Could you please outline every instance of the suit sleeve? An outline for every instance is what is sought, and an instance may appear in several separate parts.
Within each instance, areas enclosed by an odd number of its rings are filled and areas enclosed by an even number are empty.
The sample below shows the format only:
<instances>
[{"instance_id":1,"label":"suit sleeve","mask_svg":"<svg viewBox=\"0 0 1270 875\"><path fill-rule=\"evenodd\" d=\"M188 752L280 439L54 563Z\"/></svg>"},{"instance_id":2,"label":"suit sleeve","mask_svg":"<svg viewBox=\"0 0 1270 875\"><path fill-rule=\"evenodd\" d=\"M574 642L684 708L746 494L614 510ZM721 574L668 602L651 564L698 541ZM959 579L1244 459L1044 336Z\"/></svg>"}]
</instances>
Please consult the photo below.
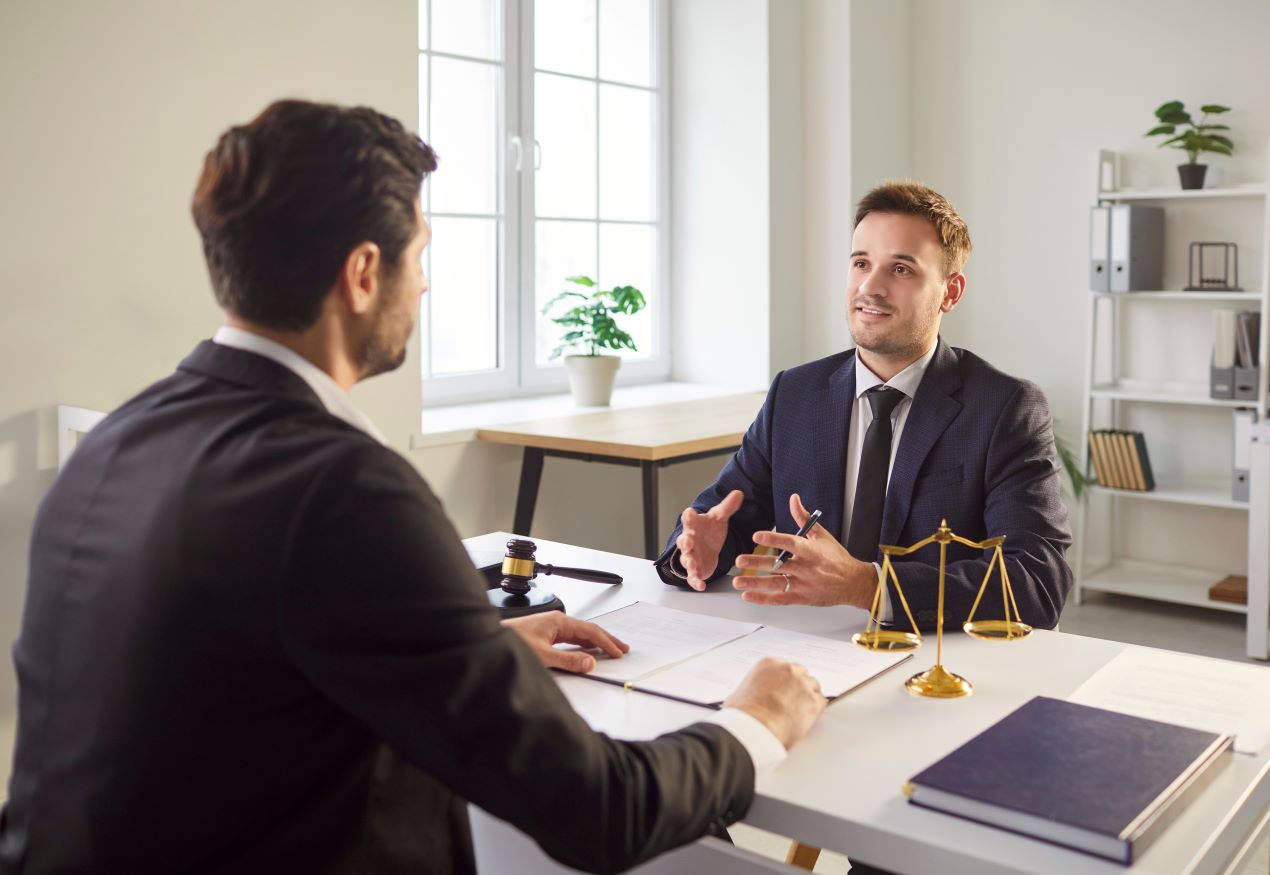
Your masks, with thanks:
<instances>
[{"instance_id":1,"label":"suit sleeve","mask_svg":"<svg viewBox=\"0 0 1270 875\"><path fill-rule=\"evenodd\" d=\"M437 499L405 460L379 447L361 451L332 466L299 512L279 612L283 643L294 662L318 690L410 762L434 776L457 794L531 835L547 853L568 866L594 872L617 872L743 816L753 797L754 767L743 746L723 728L700 723L650 742L618 742L591 730L569 705L549 673L515 633L502 627L487 601L484 586Z\"/></svg>"},{"instance_id":2,"label":"suit sleeve","mask_svg":"<svg viewBox=\"0 0 1270 875\"><path fill-rule=\"evenodd\" d=\"M1064 555L1072 540L1066 508L1061 495L1060 469L1046 397L1036 385L1024 382L1008 402L996 424L988 448L984 476L984 531L990 536L1007 535L1002 549L1009 580L1022 621L1038 628L1054 628L1072 582L1072 573ZM992 553L983 553L983 557L949 562L946 572L945 627L959 627L968 616L987 570ZM906 595L920 626L934 629L937 613L938 567L928 562L910 561L895 564ZM999 579L995 570L989 589L975 614L979 618L1001 618ZM893 621L899 626L909 626L892 586Z\"/></svg>"},{"instance_id":3,"label":"suit sleeve","mask_svg":"<svg viewBox=\"0 0 1270 875\"><path fill-rule=\"evenodd\" d=\"M714 580L724 576L734 563L736 555L753 552L753 532L772 528L775 519L772 495L772 474L771 459L772 429L778 389L782 374L778 373L771 386L762 408L742 439L742 445L723 467L715 481L692 501L691 508L704 513L724 499L732 490L739 490L746 496L742 506L730 520L728 533L715 570L709 579ZM665 583L687 587L687 582L670 571L671 563L679 561L675 544L683 525L677 521L661 553L654 563L660 577Z\"/></svg>"}]
</instances>

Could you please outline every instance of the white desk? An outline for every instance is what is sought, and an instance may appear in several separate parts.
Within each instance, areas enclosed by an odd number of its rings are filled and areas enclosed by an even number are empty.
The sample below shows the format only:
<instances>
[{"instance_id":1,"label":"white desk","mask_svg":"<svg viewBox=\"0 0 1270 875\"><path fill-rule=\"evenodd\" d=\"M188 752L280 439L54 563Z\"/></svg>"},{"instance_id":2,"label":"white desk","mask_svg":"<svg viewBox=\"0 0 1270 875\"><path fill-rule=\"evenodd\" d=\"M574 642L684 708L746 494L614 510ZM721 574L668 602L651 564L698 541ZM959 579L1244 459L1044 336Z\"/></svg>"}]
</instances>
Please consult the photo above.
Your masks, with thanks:
<instances>
[{"instance_id":1,"label":"white desk","mask_svg":"<svg viewBox=\"0 0 1270 875\"><path fill-rule=\"evenodd\" d=\"M1270 825L1270 750L1253 757L1239 754L1130 869L907 804L900 787L907 779L1037 694L1064 698L1127 645L1061 633L1040 631L1017 643L980 642L959 634L944 637L945 665L975 683L974 695L960 700L926 700L909 695L901 681L934 662L933 637L908 662L833 704L783 764L759 777L757 798L744 822L822 848L852 855L906 875L991 875L995 873L1034 873L1038 875L1216 873L1233 870ZM864 627L865 612L850 608L764 607L744 603L726 582L713 584L707 593L687 592L663 585L647 560L537 540L539 562L597 568L621 573L626 582L619 588L551 577L537 578L560 594L572 616L591 617L638 600L840 638ZM596 729L627 740L649 738L696 721L705 713L699 708L585 679L561 675L560 686L579 713ZM495 533L466 540L469 548L501 553L509 534Z\"/></svg>"}]
</instances>

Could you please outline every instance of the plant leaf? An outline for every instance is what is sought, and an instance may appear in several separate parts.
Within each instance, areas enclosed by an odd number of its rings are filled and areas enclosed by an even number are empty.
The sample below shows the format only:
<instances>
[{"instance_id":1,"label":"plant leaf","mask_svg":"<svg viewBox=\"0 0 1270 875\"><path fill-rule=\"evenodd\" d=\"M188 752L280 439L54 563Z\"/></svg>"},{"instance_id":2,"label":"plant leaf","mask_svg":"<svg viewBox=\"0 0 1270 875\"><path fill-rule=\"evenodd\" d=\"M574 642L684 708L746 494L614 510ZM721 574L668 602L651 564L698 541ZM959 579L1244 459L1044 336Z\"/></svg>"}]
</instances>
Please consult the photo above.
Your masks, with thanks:
<instances>
[{"instance_id":1,"label":"plant leaf","mask_svg":"<svg viewBox=\"0 0 1270 875\"><path fill-rule=\"evenodd\" d=\"M1171 124L1166 125L1160 125L1147 132L1144 136L1147 137L1165 134L1174 134L1176 130L1176 126Z\"/></svg>"},{"instance_id":2,"label":"plant leaf","mask_svg":"<svg viewBox=\"0 0 1270 875\"><path fill-rule=\"evenodd\" d=\"M1230 139L1222 135L1213 134L1204 135L1206 140L1220 144L1232 149L1234 145Z\"/></svg>"},{"instance_id":3,"label":"plant leaf","mask_svg":"<svg viewBox=\"0 0 1270 875\"><path fill-rule=\"evenodd\" d=\"M587 276L583 275L574 275L576 276L567 277L565 281L588 287L594 287L596 284L594 280Z\"/></svg>"},{"instance_id":4,"label":"plant leaf","mask_svg":"<svg viewBox=\"0 0 1270 875\"><path fill-rule=\"evenodd\" d=\"M1223 124L1205 124L1198 126L1198 129L1202 131L1215 130L1230 130L1230 126Z\"/></svg>"},{"instance_id":5,"label":"plant leaf","mask_svg":"<svg viewBox=\"0 0 1270 875\"><path fill-rule=\"evenodd\" d=\"M1231 108L1220 105L1214 104L1210 104L1201 106L1201 112L1208 114L1219 114L1229 112Z\"/></svg>"},{"instance_id":6,"label":"plant leaf","mask_svg":"<svg viewBox=\"0 0 1270 875\"><path fill-rule=\"evenodd\" d=\"M1181 110L1177 110L1166 114L1159 117L1161 122L1168 124L1192 124L1193 122L1189 113Z\"/></svg>"}]
</instances>

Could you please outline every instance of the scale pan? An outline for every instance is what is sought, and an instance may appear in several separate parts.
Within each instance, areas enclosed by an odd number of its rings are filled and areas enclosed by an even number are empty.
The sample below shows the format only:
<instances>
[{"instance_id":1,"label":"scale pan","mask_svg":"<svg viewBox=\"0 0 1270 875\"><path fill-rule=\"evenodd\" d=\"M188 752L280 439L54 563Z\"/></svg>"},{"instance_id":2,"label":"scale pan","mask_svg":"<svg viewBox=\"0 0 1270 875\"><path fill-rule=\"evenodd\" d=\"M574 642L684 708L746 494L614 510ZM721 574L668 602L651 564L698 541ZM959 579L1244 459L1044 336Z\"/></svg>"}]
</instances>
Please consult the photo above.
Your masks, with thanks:
<instances>
[{"instance_id":1,"label":"scale pan","mask_svg":"<svg viewBox=\"0 0 1270 875\"><path fill-rule=\"evenodd\" d=\"M869 650L894 652L914 650L921 645L922 638L917 633L894 630L875 630L877 631L856 633L851 637L854 643Z\"/></svg>"},{"instance_id":2,"label":"scale pan","mask_svg":"<svg viewBox=\"0 0 1270 875\"><path fill-rule=\"evenodd\" d=\"M975 620L964 624L963 629L970 636L981 640L998 641L1016 640L1025 637L1033 631L1031 626L1020 622L1007 620Z\"/></svg>"}]
</instances>

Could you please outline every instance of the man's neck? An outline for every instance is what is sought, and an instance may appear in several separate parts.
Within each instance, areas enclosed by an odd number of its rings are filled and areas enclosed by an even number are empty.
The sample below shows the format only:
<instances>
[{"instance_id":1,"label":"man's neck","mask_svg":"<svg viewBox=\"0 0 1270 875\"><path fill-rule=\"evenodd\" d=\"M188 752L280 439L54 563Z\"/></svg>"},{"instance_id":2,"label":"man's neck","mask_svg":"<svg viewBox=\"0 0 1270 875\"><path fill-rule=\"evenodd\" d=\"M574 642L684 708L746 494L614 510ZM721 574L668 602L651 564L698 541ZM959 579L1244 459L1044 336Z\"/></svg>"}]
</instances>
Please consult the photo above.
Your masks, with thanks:
<instances>
[{"instance_id":1,"label":"man's neck","mask_svg":"<svg viewBox=\"0 0 1270 875\"><path fill-rule=\"evenodd\" d=\"M929 345L927 348L915 353L896 356L883 356L857 347L857 359L883 382L887 382L924 356L929 349Z\"/></svg>"},{"instance_id":2,"label":"man's neck","mask_svg":"<svg viewBox=\"0 0 1270 875\"><path fill-rule=\"evenodd\" d=\"M322 319L303 332L285 332L266 327L232 314L226 314L225 325L260 336L284 346L326 373L346 392L358 381L359 375L351 360L342 350L342 345L336 335Z\"/></svg>"}]
</instances>

